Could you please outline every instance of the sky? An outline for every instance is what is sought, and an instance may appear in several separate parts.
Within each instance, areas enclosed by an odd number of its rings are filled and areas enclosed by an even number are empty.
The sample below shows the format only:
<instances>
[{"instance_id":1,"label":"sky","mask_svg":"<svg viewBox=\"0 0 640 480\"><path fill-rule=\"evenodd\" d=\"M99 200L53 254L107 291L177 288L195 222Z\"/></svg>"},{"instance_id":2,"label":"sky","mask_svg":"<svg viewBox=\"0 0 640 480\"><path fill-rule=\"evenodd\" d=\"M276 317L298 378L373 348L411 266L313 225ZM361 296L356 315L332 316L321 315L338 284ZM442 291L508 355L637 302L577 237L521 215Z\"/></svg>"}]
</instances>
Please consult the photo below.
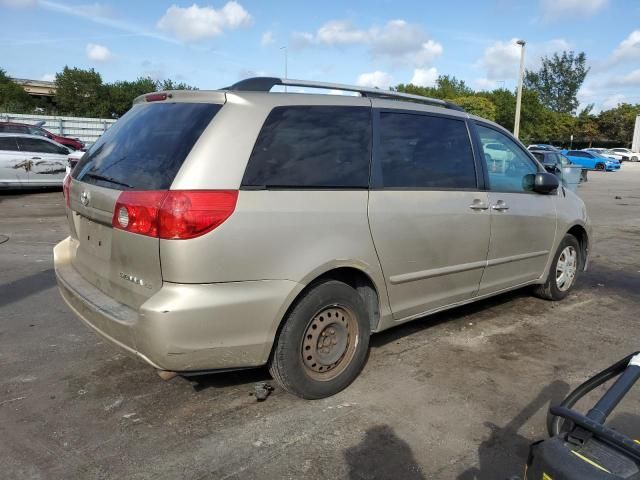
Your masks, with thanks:
<instances>
[{"instance_id":1,"label":"sky","mask_svg":"<svg viewBox=\"0 0 640 480\"><path fill-rule=\"evenodd\" d=\"M247 0L176 1L150 0L106 0L95 4L85 0L0 0L0 66L13 77L50 80L65 66L96 69L105 81L133 80L144 75L156 79L170 78L204 89L220 88L252 75L284 76L286 54L289 78L353 84L386 88L405 82L431 87L439 74L454 75L475 89L515 88L521 49L514 41L525 39L525 65L532 70L540 65L540 57L562 50L585 51L591 70L578 96L582 105L595 103L596 111L616 106L620 102L640 103L640 0L414 0L348 1L326 0L322 2Z\"/></svg>"}]
</instances>

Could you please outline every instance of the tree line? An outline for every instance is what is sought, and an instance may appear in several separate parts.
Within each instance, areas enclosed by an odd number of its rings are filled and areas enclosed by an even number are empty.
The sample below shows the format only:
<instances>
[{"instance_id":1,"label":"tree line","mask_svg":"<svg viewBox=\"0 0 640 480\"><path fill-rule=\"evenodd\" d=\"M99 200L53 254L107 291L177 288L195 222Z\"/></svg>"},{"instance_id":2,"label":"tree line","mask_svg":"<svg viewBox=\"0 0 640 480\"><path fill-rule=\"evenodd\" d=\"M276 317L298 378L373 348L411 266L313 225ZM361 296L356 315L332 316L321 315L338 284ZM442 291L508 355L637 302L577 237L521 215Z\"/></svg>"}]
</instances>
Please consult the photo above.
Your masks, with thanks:
<instances>
[{"instance_id":1,"label":"tree line","mask_svg":"<svg viewBox=\"0 0 640 480\"><path fill-rule=\"evenodd\" d=\"M181 82L175 82L169 79L161 80L153 80L147 77L141 77L133 81L118 81L111 83L104 83L100 74L93 69L87 70L65 66L62 72L58 73L55 78L56 92L52 99L48 98L35 98L27 94L21 86L17 84L8 76L4 70L0 69L0 111L14 113L32 113L37 110L42 113L83 117L117 118L124 114L131 106L133 101L137 96L160 90L195 90L196 88Z\"/></svg>"},{"instance_id":2,"label":"tree line","mask_svg":"<svg viewBox=\"0 0 640 480\"><path fill-rule=\"evenodd\" d=\"M550 143L556 145L569 146L573 134L573 147L598 146L630 146L636 116L640 114L640 104L623 103L594 115L592 104L578 111L578 92L589 72L585 53L564 52L542 57L539 69L526 71L522 99L520 138L524 143ZM197 89L184 83L140 77L136 80L103 83L101 75L93 69L88 70L66 67L55 78L57 90L53 100L32 98L0 68L0 111L14 113L30 113L38 111L43 113L87 117L118 118L129 109L134 98L145 93L161 90ZM433 87L422 87L411 84L400 84L392 88L398 91L448 100L461 106L468 112L494 121L509 130L513 129L515 113L516 93L503 87L489 91L475 91L463 81L448 75L440 75Z\"/></svg>"}]
</instances>

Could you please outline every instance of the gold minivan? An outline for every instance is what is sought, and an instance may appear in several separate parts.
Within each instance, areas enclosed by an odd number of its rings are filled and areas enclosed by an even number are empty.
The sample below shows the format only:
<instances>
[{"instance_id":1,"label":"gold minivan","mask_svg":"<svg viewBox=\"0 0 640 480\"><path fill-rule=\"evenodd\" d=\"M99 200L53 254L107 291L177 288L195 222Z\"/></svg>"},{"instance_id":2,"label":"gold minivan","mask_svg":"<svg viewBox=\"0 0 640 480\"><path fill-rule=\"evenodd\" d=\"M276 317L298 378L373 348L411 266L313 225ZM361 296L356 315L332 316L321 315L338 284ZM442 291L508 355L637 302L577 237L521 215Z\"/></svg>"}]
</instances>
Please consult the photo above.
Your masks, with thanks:
<instances>
[{"instance_id":1,"label":"gold minivan","mask_svg":"<svg viewBox=\"0 0 640 480\"><path fill-rule=\"evenodd\" d=\"M101 335L166 374L194 374L267 365L276 381L287 391L308 399L327 397L349 386L366 362L370 334L419 317L531 284L541 297L556 301L566 296L587 264L590 228L585 206L576 194L563 188L512 135L495 123L468 114L447 101L361 87L271 78L252 78L218 91L166 91L137 97L132 108L94 144L78 163L64 185L70 236L55 247L55 268L61 294L75 314ZM291 93L293 87L352 91L358 96ZM288 85L288 93L270 91Z\"/></svg>"}]
</instances>

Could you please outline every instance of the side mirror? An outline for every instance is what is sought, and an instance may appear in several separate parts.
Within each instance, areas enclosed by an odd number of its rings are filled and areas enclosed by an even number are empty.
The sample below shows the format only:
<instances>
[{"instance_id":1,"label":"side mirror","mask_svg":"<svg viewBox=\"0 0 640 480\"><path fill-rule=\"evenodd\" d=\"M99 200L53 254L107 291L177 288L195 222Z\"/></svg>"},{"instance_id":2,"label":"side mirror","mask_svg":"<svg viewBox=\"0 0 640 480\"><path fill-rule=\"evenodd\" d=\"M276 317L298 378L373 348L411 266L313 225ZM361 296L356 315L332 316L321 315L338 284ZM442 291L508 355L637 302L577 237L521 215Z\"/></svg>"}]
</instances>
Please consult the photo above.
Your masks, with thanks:
<instances>
[{"instance_id":1,"label":"side mirror","mask_svg":"<svg viewBox=\"0 0 640 480\"><path fill-rule=\"evenodd\" d=\"M550 173L545 172L541 172L536 174L533 183L533 191L543 194L548 194L553 192L557 190L560 184L557 176Z\"/></svg>"}]
</instances>

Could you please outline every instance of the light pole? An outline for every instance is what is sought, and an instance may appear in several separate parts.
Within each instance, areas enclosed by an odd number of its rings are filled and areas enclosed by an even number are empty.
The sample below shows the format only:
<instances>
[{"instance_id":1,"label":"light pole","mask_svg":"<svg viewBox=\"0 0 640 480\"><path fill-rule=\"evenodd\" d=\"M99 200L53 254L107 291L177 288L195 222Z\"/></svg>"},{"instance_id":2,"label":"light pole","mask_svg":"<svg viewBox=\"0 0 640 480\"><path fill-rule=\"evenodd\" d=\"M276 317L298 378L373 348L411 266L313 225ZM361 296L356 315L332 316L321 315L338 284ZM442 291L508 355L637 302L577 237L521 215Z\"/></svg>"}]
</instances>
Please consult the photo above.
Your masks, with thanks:
<instances>
[{"instance_id":1,"label":"light pole","mask_svg":"<svg viewBox=\"0 0 640 480\"><path fill-rule=\"evenodd\" d=\"M279 48L281 49L279 50L284 50L284 78L287 79L288 75L288 50L287 46L283 46ZM284 88L286 94L287 90L286 84Z\"/></svg>"},{"instance_id":2,"label":"light pole","mask_svg":"<svg viewBox=\"0 0 640 480\"><path fill-rule=\"evenodd\" d=\"M520 66L519 73L518 85L517 94L515 115L514 130L513 132L515 137L519 138L520 120L521 103L522 97L522 92L524 72L524 64L525 46L526 42L523 40L517 40L517 44L521 46Z\"/></svg>"}]
</instances>

